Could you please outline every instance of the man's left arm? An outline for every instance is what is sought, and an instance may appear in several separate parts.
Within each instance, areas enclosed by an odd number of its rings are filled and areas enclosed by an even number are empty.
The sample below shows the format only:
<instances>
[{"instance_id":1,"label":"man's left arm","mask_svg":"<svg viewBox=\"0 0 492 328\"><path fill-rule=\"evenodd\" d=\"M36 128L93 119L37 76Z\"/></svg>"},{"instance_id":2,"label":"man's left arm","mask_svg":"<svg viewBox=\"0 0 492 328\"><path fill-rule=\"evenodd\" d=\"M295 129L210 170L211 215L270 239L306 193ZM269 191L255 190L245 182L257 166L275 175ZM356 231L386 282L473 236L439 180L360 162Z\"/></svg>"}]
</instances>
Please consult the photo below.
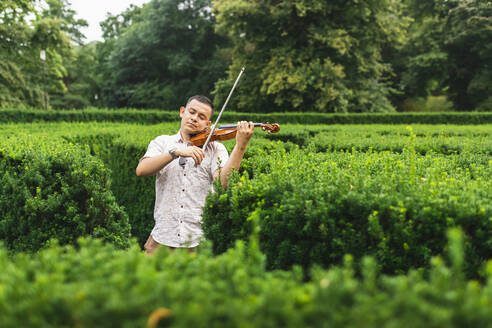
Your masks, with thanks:
<instances>
[{"instance_id":1,"label":"man's left arm","mask_svg":"<svg viewBox=\"0 0 492 328\"><path fill-rule=\"evenodd\" d=\"M220 176L221 183L224 188L228 188L228 177L233 169L239 169L240 165L250 139L253 134L254 130L254 124L251 122L242 121L238 123L236 138L236 144L229 158L225 164L224 167L220 168L214 172L214 180Z\"/></svg>"}]
</instances>

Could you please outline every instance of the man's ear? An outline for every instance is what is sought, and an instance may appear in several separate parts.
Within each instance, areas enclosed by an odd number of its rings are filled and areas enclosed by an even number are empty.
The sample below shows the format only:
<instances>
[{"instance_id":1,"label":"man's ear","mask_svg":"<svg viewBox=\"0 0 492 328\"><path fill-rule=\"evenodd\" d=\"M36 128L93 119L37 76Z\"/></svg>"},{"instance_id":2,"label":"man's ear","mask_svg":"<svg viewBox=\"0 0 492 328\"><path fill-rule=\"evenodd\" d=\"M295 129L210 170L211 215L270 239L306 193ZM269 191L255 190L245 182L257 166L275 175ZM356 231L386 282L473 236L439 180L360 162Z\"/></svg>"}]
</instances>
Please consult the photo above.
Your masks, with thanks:
<instances>
[{"instance_id":1,"label":"man's ear","mask_svg":"<svg viewBox=\"0 0 492 328\"><path fill-rule=\"evenodd\" d=\"M185 109L185 108L186 107L182 106L180 108L180 116L182 119Z\"/></svg>"}]
</instances>

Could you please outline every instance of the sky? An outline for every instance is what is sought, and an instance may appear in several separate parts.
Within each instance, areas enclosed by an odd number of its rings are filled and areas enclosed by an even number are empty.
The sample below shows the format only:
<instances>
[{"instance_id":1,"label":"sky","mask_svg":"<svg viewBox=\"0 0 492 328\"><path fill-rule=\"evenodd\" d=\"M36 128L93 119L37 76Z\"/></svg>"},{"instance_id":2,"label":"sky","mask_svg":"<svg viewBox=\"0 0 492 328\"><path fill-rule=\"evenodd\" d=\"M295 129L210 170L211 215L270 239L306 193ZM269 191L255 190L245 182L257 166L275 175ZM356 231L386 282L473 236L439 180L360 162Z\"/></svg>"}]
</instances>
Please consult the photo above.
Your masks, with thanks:
<instances>
[{"instance_id":1,"label":"sky","mask_svg":"<svg viewBox=\"0 0 492 328\"><path fill-rule=\"evenodd\" d=\"M88 43L92 41L102 41L102 32L98 24L106 18L106 13L117 14L125 10L132 4L139 6L150 1L151 0L69 0L71 7L76 13L76 18L83 18L88 22L89 26L80 31L86 36L84 43Z\"/></svg>"}]
</instances>

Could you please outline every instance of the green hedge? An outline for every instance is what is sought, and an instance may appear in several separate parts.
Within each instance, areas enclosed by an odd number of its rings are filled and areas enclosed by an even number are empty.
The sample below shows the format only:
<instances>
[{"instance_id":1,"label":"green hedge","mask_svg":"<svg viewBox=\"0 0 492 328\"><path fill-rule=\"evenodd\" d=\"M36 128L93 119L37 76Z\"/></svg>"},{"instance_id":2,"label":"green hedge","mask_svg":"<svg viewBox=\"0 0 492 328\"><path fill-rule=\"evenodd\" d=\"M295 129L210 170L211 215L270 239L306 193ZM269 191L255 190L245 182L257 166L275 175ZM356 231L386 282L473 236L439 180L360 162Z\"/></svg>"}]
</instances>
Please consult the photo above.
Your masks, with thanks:
<instances>
[{"instance_id":1,"label":"green hedge","mask_svg":"<svg viewBox=\"0 0 492 328\"><path fill-rule=\"evenodd\" d=\"M492 125L469 126L429 125L419 125L410 127L413 132L401 125L316 125L304 126L287 124L283 125L280 133L264 135L266 139L294 143L302 147L314 145L313 151L319 152L336 151L349 151L353 149L365 152L369 150L378 151L390 151L400 153L409 144L411 133L415 134L415 150L422 155L429 153L454 154L462 154L466 153L475 154L492 155Z\"/></svg>"},{"instance_id":2,"label":"green hedge","mask_svg":"<svg viewBox=\"0 0 492 328\"><path fill-rule=\"evenodd\" d=\"M100 160L90 155L87 151L68 143L40 137L19 134L10 138L2 138L0 146L0 238L9 249L17 251L24 250L35 251L44 246L49 239L56 238L62 243L75 243L78 237L90 235L103 238L121 247L127 246L129 241L129 229L128 216L118 204L110 190L110 172Z\"/></svg>"},{"instance_id":3,"label":"green hedge","mask_svg":"<svg viewBox=\"0 0 492 328\"><path fill-rule=\"evenodd\" d=\"M247 171L250 177L261 174L263 169L258 167L259 163L269 164L272 159L271 153L284 148L288 153L297 144L310 151L335 151L356 149L360 151L383 151L388 150L400 152L412 140L417 152L432 155L432 152L447 154L460 154L460 156L453 155L449 157L466 165L473 163L479 165L487 165L491 152L490 129L487 125L475 126L453 126L441 125L413 126L416 136L412 139L410 131L401 126L379 125L312 125L308 126L285 124L279 134L270 135L258 130L253 136L242 164L242 170ZM92 155L100 158L111 171L111 189L119 205L123 205L131 225L131 234L143 245L154 223L153 214L155 190L153 177L137 178L134 171L139 159L144 153L149 142L158 135L176 133L180 123L172 122L148 126L124 123L107 123L85 122L78 123L58 122L5 124L0 127L0 138L7 138L20 132L30 133L42 139L63 139L71 143L88 146ZM234 140L223 142L230 151L234 145Z\"/></svg>"},{"instance_id":4,"label":"green hedge","mask_svg":"<svg viewBox=\"0 0 492 328\"><path fill-rule=\"evenodd\" d=\"M461 226L466 234L466 271L468 276L477 277L482 262L492 255L492 160L484 162L483 155L476 159L470 154L465 156L417 155L411 143L402 154L366 152L316 153L308 149L304 150L264 152L247 161L248 173L233 178L227 191L218 186L215 193L209 195L204 209L203 224L206 237L213 241L214 251L220 253L233 246L236 239L247 240L251 230L251 221L258 220L261 228L260 245L267 258L268 269L286 269L295 264L308 268L316 263L327 267L341 262L344 254L349 253L359 259L366 255L375 255L384 273L400 273L412 268L427 267L432 256L443 252L445 245L444 233L447 227Z\"/></svg>"},{"instance_id":5,"label":"green hedge","mask_svg":"<svg viewBox=\"0 0 492 328\"><path fill-rule=\"evenodd\" d=\"M132 134L123 136L110 134L81 134L64 137L75 143L88 145L92 153L103 161L106 167L110 168L112 180L111 189L115 196L119 204L124 205L125 210L128 214L131 227L131 235L136 238L141 246L145 243L154 225L154 220L153 216L155 199L155 177L137 177L135 172L139 159L145 154L148 143L158 135L150 135L147 130L137 138Z\"/></svg>"},{"instance_id":6,"label":"green hedge","mask_svg":"<svg viewBox=\"0 0 492 328\"><path fill-rule=\"evenodd\" d=\"M192 254L180 250L172 252L164 249L152 257L145 256L136 245L127 250L120 250L96 240L80 240L78 247L62 247L54 245L33 255L19 254L9 256L5 248L0 246L0 324L3 328L18 327L255 327L464 327L490 327L492 320L492 262L488 263L484 285L463 279L463 255L460 231L450 231L449 256L451 260L447 266L441 258L435 258L427 279L421 272L413 271L406 275L390 277L379 274L376 263L368 257L363 261L361 277L356 277L350 255L345 257L344 265L327 270L313 269L311 282L303 282L301 270L287 271L265 271L264 258L252 242L248 248L240 243L224 254L214 257L207 246Z\"/></svg>"},{"instance_id":7,"label":"green hedge","mask_svg":"<svg viewBox=\"0 0 492 328\"><path fill-rule=\"evenodd\" d=\"M455 124L459 125L468 124L492 124L492 112L471 112L463 113L459 112L445 113L383 113L346 114L312 113L268 113L270 114L233 112L229 111L224 112L222 122L235 122L241 120L260 122L303 124ZM91 121L124 122L130 122L144 124L157 124L163 122L179 121L179 111L147 110L125 109L93 109L80 110L43 110L33 109L29 110L13 109L0 110L0 123L43 122L87 122Z\"/></svg>"}]
</instances>

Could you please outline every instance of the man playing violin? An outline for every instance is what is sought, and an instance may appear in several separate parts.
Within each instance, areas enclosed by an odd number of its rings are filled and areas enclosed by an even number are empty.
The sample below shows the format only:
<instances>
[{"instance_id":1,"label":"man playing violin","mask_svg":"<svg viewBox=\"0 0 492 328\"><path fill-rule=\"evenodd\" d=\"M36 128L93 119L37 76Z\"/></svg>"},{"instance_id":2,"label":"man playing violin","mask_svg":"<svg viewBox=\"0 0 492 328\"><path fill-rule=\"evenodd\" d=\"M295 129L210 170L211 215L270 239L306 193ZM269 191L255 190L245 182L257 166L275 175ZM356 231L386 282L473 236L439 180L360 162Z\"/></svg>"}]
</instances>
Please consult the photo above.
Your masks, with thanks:
<instances>
[{"instance_id":1,"label":"man playing violin","mask_svg":"<svg viewBox=\"0 0 492 328\"><path fill-rule=\"evenodd\" d=\"M140 177L156 175L156 196L154 212L155 225L144 247L147 254L152 254L161 244L173 249L184 247L192 248L198 246L199 242L203 235L201 227L202 216L202 209L207 195L213 188L212 180L219 179L223 187L227 188L229 174L234 169L238 169L254 129L253 123L244 121L238 122L236 139L236 143L230 156L223 144L216 141L209 143L206 149L191 145L190 140L193 135L202 132L211 124L210 120L214 111L211 101L205 96L197 95L188 99L185 107L180 107L181 124L178 133L174 135L161 135L151 141L145 154L140 160L136 170L136 175Z\"/></svg>"}]
</instances>

